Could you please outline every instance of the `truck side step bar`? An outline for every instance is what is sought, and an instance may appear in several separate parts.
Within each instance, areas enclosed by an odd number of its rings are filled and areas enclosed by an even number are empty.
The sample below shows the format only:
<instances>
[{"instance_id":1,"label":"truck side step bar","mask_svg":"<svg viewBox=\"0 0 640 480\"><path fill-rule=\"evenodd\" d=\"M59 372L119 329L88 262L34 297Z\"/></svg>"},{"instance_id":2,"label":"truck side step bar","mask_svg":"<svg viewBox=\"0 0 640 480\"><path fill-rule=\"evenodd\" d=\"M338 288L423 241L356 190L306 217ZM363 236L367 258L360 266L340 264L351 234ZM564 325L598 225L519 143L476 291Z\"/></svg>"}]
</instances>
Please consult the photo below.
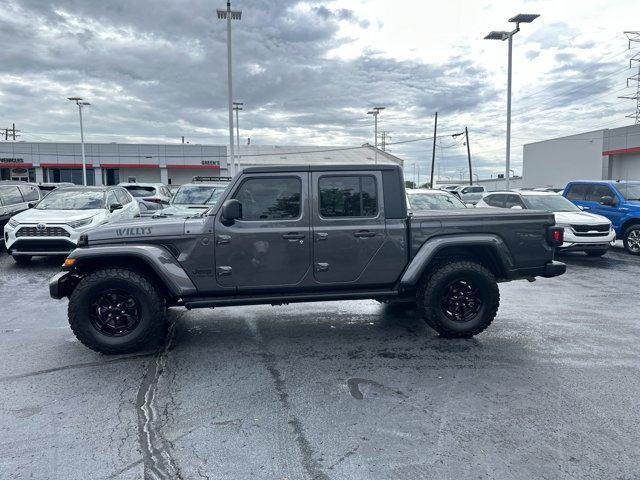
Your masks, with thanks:
<instances>
[{"instance_id":1,"label":"truck side step bar","mask_svg":"<svg viewBox=\"0 0 640 480\"><path fill-rule=\"evenodd\" d=\"M198 298L185 299L183 303L187 309L198 308L206 308L228 306L269 304L272 305L278 305L292 303L320 301L332 301L366 299L377 298L390 298L397 297L399 293L395 290L369 290L365 291L346 291L336 292L326 291L307 293L286 293L258 295L239 295L220 297Z\"/></svg>"}]
</instances>

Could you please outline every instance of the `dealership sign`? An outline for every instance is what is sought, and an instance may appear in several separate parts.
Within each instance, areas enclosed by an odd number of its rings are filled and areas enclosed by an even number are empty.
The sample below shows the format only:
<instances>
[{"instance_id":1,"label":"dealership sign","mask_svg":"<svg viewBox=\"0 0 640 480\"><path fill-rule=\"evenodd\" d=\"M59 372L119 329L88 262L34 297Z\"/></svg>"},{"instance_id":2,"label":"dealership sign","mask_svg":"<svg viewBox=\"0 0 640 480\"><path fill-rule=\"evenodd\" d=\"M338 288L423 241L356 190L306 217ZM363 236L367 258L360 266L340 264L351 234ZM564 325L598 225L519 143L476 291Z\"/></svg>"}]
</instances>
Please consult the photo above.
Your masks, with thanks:
<instances>
[{"instance_id":1,"label":"dealership sign","mask_svg":"<svg viewBox=\"0 0 640 480\"><path fill-rule=\"evenodd\" d=\"M0 163L11 163L20 164L24 163L24 159L22 158L4 158L0 157Z\"/></svg>"},{"instance_id":2,"label":"dealership sign","mask_svg":"<svg viewBox=\"0 0 640 480\"><path fill-rule=\"evenodd\" d=\"M206 166L220 166L220 162L216 160L202 160L201 163L201 165Z\"/></svg>"}]
</instances>

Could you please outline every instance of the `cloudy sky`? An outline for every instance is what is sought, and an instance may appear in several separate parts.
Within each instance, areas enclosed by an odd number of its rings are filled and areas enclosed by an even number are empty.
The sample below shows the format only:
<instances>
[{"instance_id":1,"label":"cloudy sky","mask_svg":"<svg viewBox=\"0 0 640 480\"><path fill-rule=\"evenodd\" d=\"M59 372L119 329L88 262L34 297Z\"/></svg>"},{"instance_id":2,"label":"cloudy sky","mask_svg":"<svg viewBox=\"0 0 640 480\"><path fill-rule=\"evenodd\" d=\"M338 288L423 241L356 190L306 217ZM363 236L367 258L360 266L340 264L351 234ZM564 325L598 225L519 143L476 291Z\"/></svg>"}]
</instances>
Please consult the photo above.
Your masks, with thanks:
<instances>
[{"instance_id":1,"label":"cloudy sky","mask_svg":"<svg viewBox=\"0 0 640 480\"><path fill-rule=\"evenodd\" d=\"M373 141L373 120L365 113L374 105L387 106L379 118L380 130L388 131L392 142L419 141L390 145L390 151L406 159L408 176L417 162L423 175L430 163L434 112L439 111L438 174L458 179L467 160L463 142L449 135L469 127L472 156L481 179L502 171L504 156L507 42L482 40L490 30L509 30L507 19L517 13L538 13L542 17L523 27L514 40L513 157L516 173L521 173L522 144L561 135L629 124L634 103L616 97L631 92L624 80L631 75L625 30L639 30L636 0L441 1L377 0L308 1L286 0L236 0L232 7L243 11L242 20L233 24L234 97L246 104L240 120L242 138L255 144L356 145ZM1 65L0 98L3 128L15 122L27 141L76 141L78 137L77 111L65 97L78 94L92 103L85 115L87 141L178 142L183 134L190 143L224 144L227 140L225 23L216 19L215 9L224 7L223 0L24 0L5 2L0 12Z\"/></svg>"}]
</instances>

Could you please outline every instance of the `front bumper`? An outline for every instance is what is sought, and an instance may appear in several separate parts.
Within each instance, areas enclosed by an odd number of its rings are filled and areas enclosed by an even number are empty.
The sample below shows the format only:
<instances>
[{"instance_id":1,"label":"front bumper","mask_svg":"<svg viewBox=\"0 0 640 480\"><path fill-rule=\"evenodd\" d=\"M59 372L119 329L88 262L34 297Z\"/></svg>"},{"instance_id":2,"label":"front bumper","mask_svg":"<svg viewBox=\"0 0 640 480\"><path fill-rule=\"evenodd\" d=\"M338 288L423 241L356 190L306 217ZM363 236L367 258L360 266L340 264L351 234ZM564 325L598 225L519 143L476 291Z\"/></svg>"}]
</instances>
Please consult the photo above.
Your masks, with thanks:
<instances>
[{"instance_id":1,"label":"front bumper","mask_svg":"<svg viewBox=\"0 0 640 480\"><path fill-rule=\"evenodd\" d=\"M51 297L55 299L59 299L63 298L64 284L69 280L65 278L70 274L66 271L61 271L52 277L49 282L49 292Z\"/></svg>"},{"instance_id":2,"label":"front bumper","mask_svg":"<svg viewBox=\"0 0 640 480\"><path fill-rule=\"evenodd\" d=\"M83 231L76 230L71 228L65 224L47 224L45 227L57 231L57 235L43 235L39 234L19 235L18 232L22 229L33 231L38 225L33 224L21 224L15 227L5 225L3 237L5 241L5 246L9 254L15 256L66 256L77 247L78 240Z\"/></svg>"},{"instance_id":3,"label":"front bumper","mask_svg":"<svg viewBox=\"0 0 640 480\"><path fill-rule=\"evenodd\" d=\"M564 226L564 241L562 245L557 248L560 251L574 251L597 250L607 249L615 244L616 238L616 232L612 229L605 233L589 232L578 233L571 227Z\"/></svg>"}]
</instances>

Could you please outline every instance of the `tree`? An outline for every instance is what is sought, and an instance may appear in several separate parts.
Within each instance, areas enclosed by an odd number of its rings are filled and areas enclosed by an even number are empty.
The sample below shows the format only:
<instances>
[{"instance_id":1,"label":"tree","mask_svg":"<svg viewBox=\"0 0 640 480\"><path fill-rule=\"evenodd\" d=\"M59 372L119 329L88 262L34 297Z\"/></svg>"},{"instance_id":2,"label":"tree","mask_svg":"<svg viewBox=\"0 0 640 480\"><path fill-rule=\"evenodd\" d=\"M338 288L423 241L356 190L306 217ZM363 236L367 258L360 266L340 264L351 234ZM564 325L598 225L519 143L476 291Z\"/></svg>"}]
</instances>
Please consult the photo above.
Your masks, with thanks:
<instances>
[{"instance_id":1,"label":"tree","mask_svg":"<svg viewBox=\"0 0 640 480\"><path fill-rule=\"evenodd\" d=\"M409 188L414 189L416 187L414 182L410 181L405 181L405 188Z\"/></svg>"}]
</instances>

